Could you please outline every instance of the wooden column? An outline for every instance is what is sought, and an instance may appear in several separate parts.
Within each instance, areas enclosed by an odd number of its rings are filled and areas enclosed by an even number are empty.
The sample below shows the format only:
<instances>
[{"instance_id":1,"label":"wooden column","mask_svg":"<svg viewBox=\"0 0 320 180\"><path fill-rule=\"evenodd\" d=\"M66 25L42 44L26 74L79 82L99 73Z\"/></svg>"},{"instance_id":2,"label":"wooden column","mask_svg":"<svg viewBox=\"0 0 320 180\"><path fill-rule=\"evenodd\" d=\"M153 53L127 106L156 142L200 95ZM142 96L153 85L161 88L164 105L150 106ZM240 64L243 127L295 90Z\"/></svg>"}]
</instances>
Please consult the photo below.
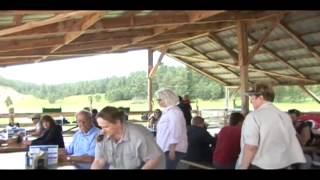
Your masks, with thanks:
<instances>
[{"instance_id":1,"label":"wooden column","mask_svg":"<svg viewBox=\"0 0 320 180\"><path fill-rule=\"evenodd\" d=\"M224 126L226 126L228 122L227 118L228 119L227 117L228 115L229 101L229 89L226 85L225 88L225 111Z\"/></svg>"},{"instance_id":2,"label":"wooden column","mask_svg":"<svg viewBox=\"0 0 320 180\"><path fill-rule=\"evenodd\" d=\"M241 111L245 116L249 111L249 99L248 97L243 95L248 89L248 45L247 28L245 22L241 21L237 21L237 34L239 51L238 56L238 60L240 68L240 93L242 97L242 102Z\"/></svg>"},{"instance_id":3,"label":"wooden column","mask_svg":"<svg viewBox=\"0 0 320 180\"><path fill-rule=\"evenodd\" d=\"M152 112L152 79L150 75L150 73L153 67L153 50L149 49L148 52L148 111L151 112Z\"/></svg>"}]
</instances>

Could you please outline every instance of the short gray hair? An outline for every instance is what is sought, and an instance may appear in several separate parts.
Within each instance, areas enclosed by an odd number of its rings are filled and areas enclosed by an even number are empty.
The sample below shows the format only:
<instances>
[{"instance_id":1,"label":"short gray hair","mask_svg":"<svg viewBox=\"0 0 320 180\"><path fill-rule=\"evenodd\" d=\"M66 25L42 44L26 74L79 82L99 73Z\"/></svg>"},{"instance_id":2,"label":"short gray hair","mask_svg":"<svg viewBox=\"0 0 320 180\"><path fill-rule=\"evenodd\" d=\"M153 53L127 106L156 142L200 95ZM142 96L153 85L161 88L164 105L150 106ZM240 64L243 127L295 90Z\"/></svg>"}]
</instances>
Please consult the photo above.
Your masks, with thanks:
<instances>
[{"instance_id":1,"label":"short gray hair","mask_svg":"<svg viewBox=\"0 0 320 180\"><path fill-rule=\"evenodd\" d=\"M76 117L78 117L79 114L80 116L80 114L85 116L87 120L93 121L92 120L92 116L91 112L84 109L76 113Z\"/></svg>"},{"instance_id":2,"label":"short gray hair","mask_svg":"<svg viewBox=\"0 0 320 180\"><path fill-rule=\"evenodd\" d=\"M179 100L178 96L171 90L169 89L159 89L157 92L156 90L155 97L158 99L164 100L163 101L166 107L167 106L176 105L179 101Z\"/></svg>"}]
</instances>

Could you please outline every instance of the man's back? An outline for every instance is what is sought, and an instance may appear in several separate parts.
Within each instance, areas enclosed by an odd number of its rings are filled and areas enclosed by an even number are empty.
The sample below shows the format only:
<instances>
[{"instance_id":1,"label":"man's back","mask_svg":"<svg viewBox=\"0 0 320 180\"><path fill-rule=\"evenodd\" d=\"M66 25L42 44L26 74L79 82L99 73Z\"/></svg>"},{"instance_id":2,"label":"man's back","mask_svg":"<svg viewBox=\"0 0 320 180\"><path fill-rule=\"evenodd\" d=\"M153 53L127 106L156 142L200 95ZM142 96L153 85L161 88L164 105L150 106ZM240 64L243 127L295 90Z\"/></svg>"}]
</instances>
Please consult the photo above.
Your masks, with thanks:
<instances>
[{"instance_id":1,"label":"man's back","mask_svg":"<svg viewBox=\"0 0 320 180\"><path fill-rule=\"evenodd\" d=\"M302 151L301 147L296 137L296 133L291 120L287 114L282 112L278 109L272 105L273 104L269 102L264 104L258 109L251 113L247 115L242 128L241 145L241 149L244 150L244 144L256 145L258 148L253 160L252 164L257 166L261 168L271 169L276 168L283 168L288 166L294 163L301 162L305 161Z\"/></svg>"},{"instance_id":2,"label":"man's back","mask_svg":"<svg viewBox=\"0 0 320 180\"><path fill-rule=\"evenodd\" d=\"M214 142L214 138L207 132L205 128L201 128L196 126L189 126L188 129L187 133L188 137L188 148L186 157L184 159L192 161L205 162L211 162L211 158L212 150L211 152L212 147L211 146Z\"/></svg>"}]
</instances>

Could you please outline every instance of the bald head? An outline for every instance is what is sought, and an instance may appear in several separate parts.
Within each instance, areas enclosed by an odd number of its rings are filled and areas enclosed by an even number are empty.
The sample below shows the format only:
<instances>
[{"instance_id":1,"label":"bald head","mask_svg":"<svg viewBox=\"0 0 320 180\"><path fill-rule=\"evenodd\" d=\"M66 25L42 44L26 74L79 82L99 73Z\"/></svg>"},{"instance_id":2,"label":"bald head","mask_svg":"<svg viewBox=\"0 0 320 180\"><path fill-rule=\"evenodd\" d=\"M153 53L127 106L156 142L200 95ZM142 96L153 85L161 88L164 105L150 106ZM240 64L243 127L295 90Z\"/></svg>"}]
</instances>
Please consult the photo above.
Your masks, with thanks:
<instances>
[{"instance_id":1,"label":"bald head","mask_svg":"<svg viewBox=\"0 0 320 180\"><path fill-rule=\"evenodd\" d=\"M195 116L192 120L192 125L194 126L201 127L205 127L204 119L203 118L199 116Z\"/></svg>"}]
</instances>

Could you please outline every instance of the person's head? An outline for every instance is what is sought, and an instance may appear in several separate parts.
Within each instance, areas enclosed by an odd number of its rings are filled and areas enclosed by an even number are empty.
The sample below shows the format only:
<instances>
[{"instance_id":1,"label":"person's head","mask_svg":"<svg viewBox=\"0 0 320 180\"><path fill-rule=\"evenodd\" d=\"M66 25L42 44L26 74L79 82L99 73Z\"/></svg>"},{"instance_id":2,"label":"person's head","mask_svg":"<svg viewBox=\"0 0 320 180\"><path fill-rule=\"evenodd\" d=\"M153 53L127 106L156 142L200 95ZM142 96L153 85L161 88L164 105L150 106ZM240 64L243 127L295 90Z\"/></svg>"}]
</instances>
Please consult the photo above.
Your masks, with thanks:
<instances>
[{"instance_id":1,"label":"person's head","mask_svg":"<svg viewBox=\"0 0 320 180\"><path fill-rule=\"evenodd\" d=\"M244 116L240 113L238 112L235 112L231 113L229 120L229 124L230 126L234 126L238 125L241 126L244 120Z\"/></svg>"},{"instance_id":2,"label":"person's head","mask_svg":"<svg viewBox=\"0 0 320 180\"><path fill-rule=\"evenodd\" d=\"M154 111L154 115L156 119L160 119L161 115L162 115L162 111L160 109L157 109Z\"/></svg>"},{"instance_id":3,"label":"person's head","mask_svg":"<svg viewBox=\"0 0 320 180\"><path fill-rule=\"evenodd\" d=\"M122 125L124 121L124 112L119 110L120 109L110 106L105 106L97 115L97 120L98 124L102 129L104 134L105 134L109 136L114 137L115 135L119 135L122 129Z\"/></svg>"},{"instance_id":4,"label":"person's head","mask_svg":"<svg viewBox=\"0 0 320 180\"><path fill-rule=\"evenodd\" d=\"M183 100L189 100L189 96L188 95L184 95L183 98Z\"/></svg>"},{"instance_id":5,"label":"person's head","mask_svg":"<svg viewBox=\"0 0 320 180\"><path fill-rule=\"evenodd\" d=\"M76 115L76 120L78 125L81 132L87 133L92 127L92 119L91 114L90 112L85 110L83 110L79 111Z\"/></svg>"},{"instance_id":6,"label":"person's head","mask_svg":"<svg viewBox=\"0 0 320 180\"><path fill-rule=\"evenodd\" d=\"M54 127L55 126L56 126L54 119L50 116L48 115L44 115L43 117L42 115L41 122L41 123L44 129L50 129Z\"/></svg>"},{"instance_id":7,"label":"person's head","mask_svg":"<svg viewBox=\"0 0 320 180\"><path fill-rule=\"evenodd\" d=\"M262 84L257 84L251 88L252 89L245 93L250 97L250 101L255 109L257 109L266 102L269 101L269 102L273 102L275 95L275 94L271 85L267 84L266 84L260 83Z\"/></svg>"},{"instance_id":8,"label":"person's head","mask_svg":"<svg viewBox=\"0 0 320 180\"><path fill-rule=\"evenodd\" d=\"M291 109L287 111L289 112L288 113L291 118L293 122L296 122L298 119L300 115L301 114L299 110L295 109Z\"/></svg>"},{"instance_id":9,"label":"person's head","mask_svg":"<svg viewBox=\"0 0 320 180\"><path fill-rule=\"evenodd\" d=\"M178 97L172 90L168 89L162 89L158 90L155 94L155 98L156 97L158 102L160 106L161 107L165 107L172 106L177 104L179 100Z\"/></svg>"},{"instance_id":10,"label":"person's head","mask_svg":"<svg viewBox=\"0 0 320 180\"><path fill-rule=\"evenodd\" d=\"M195 116L192 120L192 122L191 122L193 126L202 127L200 128L205 128L205 123L203 118L199 116Z\"/></svg>"},{"instance_id":11,"label":"person's head","mask_svg":"<svg viewBox=\"0 0 320 180\"><path fill-rule=\"evenodd\" d=\"M90 108L89 107L85 107L82 109L90 112Z\"/></svg>"},{"instance_id":12,"label":"person's head","mask_svg":"<svg viewBox=\"0 0 320 180\"><path fill-rule=\"evenodd\" d=\"M92 113L93 116L97 115L98 111L97 109L92 109L91 113Z\"/></svg>"},{"instance_id":13,"label":"person's head","mask_svg":"<svg viewBox=\"0 0 320 180\"><path fill-rule=\"evenodd\" d=\"M33 115L32 115L31 119L33 123L33 124L37 124L40 120L41 119L41 115L37 113Z\"/></svg>"}]
</instances>

